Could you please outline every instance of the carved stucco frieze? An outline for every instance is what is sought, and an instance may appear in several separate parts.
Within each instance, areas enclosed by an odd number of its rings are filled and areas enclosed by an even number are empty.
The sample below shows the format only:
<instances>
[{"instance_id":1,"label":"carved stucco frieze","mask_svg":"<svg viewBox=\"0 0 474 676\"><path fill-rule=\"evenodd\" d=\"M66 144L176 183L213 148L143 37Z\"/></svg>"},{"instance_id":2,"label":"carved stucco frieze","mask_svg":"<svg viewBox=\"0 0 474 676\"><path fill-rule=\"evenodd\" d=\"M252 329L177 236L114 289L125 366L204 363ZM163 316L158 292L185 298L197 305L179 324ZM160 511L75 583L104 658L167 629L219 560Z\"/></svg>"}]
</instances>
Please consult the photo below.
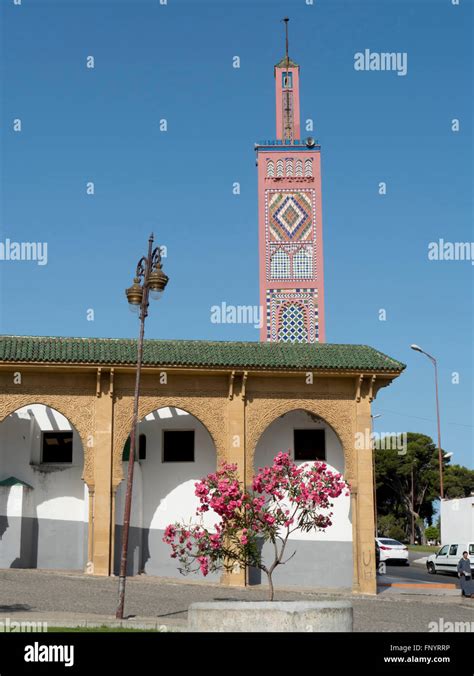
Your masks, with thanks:
<instances>
[{"instance_id":1,"label":"carved stucco frieze","mask_svg":"<svg viewBox=\"0 0 474 676\"><path fill-rule=\"evenodd\" d=\"M94 481L94 461L92 444L90 443L93 438L95 426L95 397L81 389L50 387L46 389L38 388L19 391L20 386L15 389L4 390L0 395L0 422L20 408L35 404L42 404L54 409L66 417L78 432L83 446L84 462L82 479L92 488Z\"/></svg>"},{"instance_id":2,"label":"carved stucco frieze","mask_svg":"<svg viewBox=\"0 0 474 676\"><path fill-rule=\"evenodd\" d=\"M317 398L288 398L276 395L266 398L255 398L248 402L246 410L246 441L248 482L253 472L255 450L260 437L270 424L279 417L294 410L301 409L313 414L327 422L333 429L338 436L344 450L345 466L345 478L349 481L353 481L356 477L355 452L355 410L354 401L344 398L318 396Z\"/></svg>"},{"instance_id":3,"label":"carved stucco frieze","mask_svg":"<svg viewBox=\"0 0 474 676\"><path fill-rule=\"evenodd\" d=\"M208 392L204 394L184 392L179 394L158 396L146 393L140 394L138 419L140 420L151 412L164 407L175 407L186 411L197 418L207 429L215 445L218 461L225 459L226 455L227 420L227 397L221 392L213 394ZM116 399L114 407L113 476L113 487L117 486L123 478L122 463L122 454L125 443L131 431L133 412L133 396L131 392L127 395Z\"/></svg>"}]
</instances>

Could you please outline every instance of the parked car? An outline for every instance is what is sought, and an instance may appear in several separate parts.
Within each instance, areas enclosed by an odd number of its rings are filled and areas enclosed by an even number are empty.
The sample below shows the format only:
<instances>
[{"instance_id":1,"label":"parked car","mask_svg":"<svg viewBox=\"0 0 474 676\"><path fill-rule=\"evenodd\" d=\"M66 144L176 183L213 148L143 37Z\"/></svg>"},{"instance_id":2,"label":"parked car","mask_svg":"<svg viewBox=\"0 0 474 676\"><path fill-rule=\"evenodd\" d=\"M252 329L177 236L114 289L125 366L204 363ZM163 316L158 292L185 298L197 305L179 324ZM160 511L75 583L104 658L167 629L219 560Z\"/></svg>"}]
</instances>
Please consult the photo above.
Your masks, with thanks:
<instances>
[{"instance_id":1,"label":"parked car","mask_svg":"<svg viewBox=\"0 0 474 676\"><path fill-rule=\"evenodd\" d=\"M428 556L426 564L428 572L432 574L439 572L449 572L457 575L457 566L459 561L462 557L463 551L468 551L471 566L471 570L474 576L474 542L468 543L452 543L443 545L437 553Z\"/></svg>"},{"instance_id":2,"label":"parked car","mask_svg":"<svg viewBox=\"0 0 474 676\"><path fill-rule=\"evenodd\" d=\"M408 549L406 545L396 540L390 538L378 537L375 542L379 545L380 551L380 561L385 562L399 562L409 566L408 553Z\"/></svg>"},{"instance_id":3,"label":"parked car","mask_svg":"<svg viewBox=\"0 0 474 676\"><path fill-rule=\"evenodd\" d=\"M378 572L378 569L380 561L380 547L376 539L375 542L375 548L376 566Z\"/></svg>"}]
</instances>

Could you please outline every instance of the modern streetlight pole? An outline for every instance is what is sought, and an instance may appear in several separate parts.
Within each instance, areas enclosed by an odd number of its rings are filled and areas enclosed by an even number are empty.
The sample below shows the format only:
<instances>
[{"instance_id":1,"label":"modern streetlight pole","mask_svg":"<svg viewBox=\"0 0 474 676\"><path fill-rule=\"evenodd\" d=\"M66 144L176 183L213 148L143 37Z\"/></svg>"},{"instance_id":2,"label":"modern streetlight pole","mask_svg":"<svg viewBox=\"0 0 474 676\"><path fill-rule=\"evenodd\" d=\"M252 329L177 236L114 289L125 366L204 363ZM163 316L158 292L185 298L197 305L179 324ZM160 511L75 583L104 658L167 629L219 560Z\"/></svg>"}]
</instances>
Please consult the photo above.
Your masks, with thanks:
<instances>
[{"instance_id":1,"label":"modern streetlight pole","mask_svg":"<svg viewBox=\"0 0 474 676\"><path fill-rule=\"evenodd\" d=\"M121 554L119 578L119 593L116 619L123 619L124 611L128 545L132 496L136 441L136 430L138 422L138 411L144 338L145 320L148 314L149 296L155 299L159 299L167 284L168 278L161 269L161 256L160 247L153 248L154 237L151 233L148 242L148 254L139 260L132 286L125 291L131 310L139 313L140 325L138 344L136 378L132 425L130 437L130 451L129 455L123 525L122 532Z\"/></svg>"},{"instance_id":2,"label":"modern streetlight pole","mask_svg":"<svg viewBox=\"0 0 474 676\"><path fill-rule=\"evenodd\" d=\"M413 344L409 347L414 350L423 354L429 358L434 365L435 381L436 403L437 424L438 444L439 473L440 491L440 497L442 501L444 498L443 469L443 462L441 446L440 416L439 409L438 382L438 377L437 360L431 355L415 344Z\"/></svg>"}]
</instances>

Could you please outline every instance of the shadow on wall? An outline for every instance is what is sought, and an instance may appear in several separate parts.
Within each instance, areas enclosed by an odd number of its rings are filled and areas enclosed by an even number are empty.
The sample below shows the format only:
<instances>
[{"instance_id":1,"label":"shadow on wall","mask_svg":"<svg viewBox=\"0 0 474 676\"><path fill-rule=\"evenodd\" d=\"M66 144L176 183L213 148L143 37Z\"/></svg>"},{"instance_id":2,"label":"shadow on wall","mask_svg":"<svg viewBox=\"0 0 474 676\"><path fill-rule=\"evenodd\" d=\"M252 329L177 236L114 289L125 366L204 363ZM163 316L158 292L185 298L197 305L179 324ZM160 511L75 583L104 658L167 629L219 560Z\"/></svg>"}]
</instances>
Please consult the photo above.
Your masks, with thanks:
<instances>
[{"instance_id":1,"label":"shadow on wall","mask_svg":"<svg viewBox=\"0 0 474 676\"><path fill-rule=\"evenodd\" d=\"M11 487L9 486L1 487L0 488L0 542L3 537L9 526L7 511L9 496Z\"/></svg>"}]
</instances>

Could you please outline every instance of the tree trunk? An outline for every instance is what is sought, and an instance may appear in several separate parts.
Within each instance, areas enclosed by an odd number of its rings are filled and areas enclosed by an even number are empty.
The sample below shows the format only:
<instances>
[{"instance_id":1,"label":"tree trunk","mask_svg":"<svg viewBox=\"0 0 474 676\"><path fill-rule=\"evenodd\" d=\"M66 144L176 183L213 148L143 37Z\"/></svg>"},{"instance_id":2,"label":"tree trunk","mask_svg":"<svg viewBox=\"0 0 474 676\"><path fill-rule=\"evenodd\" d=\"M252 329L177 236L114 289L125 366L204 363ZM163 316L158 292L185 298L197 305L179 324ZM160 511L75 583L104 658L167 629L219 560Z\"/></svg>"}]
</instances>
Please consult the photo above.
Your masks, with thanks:
<instances>
[{"instance_id":1,"label":"tree trunk","mask_svg":"<svg viewBox=\"0 0 474 676\"><path fill-rule=\"evenodd\" d=\"M274 600L274 590L272 578L272 572L268 571L266 571L269 587L269 600L272 601Z\"/></svg>"}]
</instances>

